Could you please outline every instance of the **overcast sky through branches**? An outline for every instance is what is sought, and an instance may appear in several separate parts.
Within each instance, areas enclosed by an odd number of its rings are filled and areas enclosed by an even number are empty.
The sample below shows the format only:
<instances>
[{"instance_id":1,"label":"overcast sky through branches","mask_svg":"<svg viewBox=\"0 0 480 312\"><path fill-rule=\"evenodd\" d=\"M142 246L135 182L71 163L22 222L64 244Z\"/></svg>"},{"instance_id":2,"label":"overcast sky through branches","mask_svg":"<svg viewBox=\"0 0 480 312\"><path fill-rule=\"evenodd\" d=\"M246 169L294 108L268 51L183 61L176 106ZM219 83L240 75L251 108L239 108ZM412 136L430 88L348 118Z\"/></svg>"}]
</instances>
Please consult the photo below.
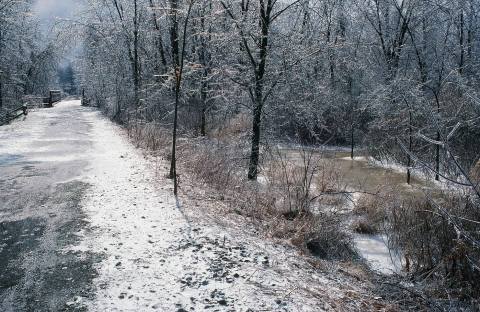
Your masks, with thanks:
<instances>
[{"instance_id":1,"label":"overcast sky through branches","mask_svg":"<svg viewBox=\"0 0 480 312\"><path fill-rule=\"evenodd\" d=\"M41 23L41 29L48 37L52 30L56 22L62 19L67 19L74 18L76 13L80 8L82 0L36 0L34 7L34 13L38 15ZM77 51L77 45L72 42L72 45L68 47L64 47L67 49L65 53L65 64L70 62L70 61L73 56Z\"/></svg>"},{"instance_id":2,"label":"overcast sky through branches","mask_svg":"<svg viewBox=\"0 0 480 312\"><path fill-rule=\"evenodd\" d=\"M49 20L53 20L56 18L63 18L70 17L75 11L78 6L80 1L70 0L37 0L35 7L35 12L39 15L41 19L46 21Z\"/></svg>"}]
</instances>

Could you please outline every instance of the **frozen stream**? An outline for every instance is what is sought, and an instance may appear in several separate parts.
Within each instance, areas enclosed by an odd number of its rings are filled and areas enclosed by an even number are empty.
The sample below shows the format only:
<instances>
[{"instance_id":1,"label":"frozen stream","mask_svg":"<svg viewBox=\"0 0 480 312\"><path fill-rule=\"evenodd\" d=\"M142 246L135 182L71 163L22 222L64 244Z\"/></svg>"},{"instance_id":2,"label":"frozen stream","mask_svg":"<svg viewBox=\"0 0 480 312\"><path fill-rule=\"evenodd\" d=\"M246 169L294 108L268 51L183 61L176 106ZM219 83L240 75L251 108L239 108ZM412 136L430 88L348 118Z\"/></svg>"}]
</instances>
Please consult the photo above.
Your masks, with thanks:
<instances>
[{"instance_id":1,"label":"frozen stream","mask_svg":"<svg viewBox=\"0 0 480 312\"><path fill-rule=\"evenodd\" d=\"M321 153L321 158L331 160L340 177L341 182L345 185L347 189L352 191L375 192L384 187L391 187L395 188L400 196L410 197L421 194L420 188L433 188L436 186L432 183L412 176L411 185L406 184L406 174L404 170L386 168L374 164L364 157L356 157L352 160L349 156L349 152L341 152L328 150ZM354 239L356 247L360 254L367 262L373 270L386 274L399 273L402 267L401 258L397 255L391 254L386 243L386 237L383 235L377 235L355 234ZM288 160L303 163L302 152L296 149L281 149ZM359 198L355 195L352 200L354 201Z\"/></svg>"},{"instance_id":2,"label":"frozen stream","mask_svg":"<svg viewBox=\"0 0 480 312\"><path fill-rule=\"evenodd\" d=\"M390 253L386 243L386 237L383 235L374 235L356 234L354 238L355 244L362 257L367 261L371 268L383 274L387 275L400 272L402 267L401 258L397 255Z\"/></svg>"}]
</instances>

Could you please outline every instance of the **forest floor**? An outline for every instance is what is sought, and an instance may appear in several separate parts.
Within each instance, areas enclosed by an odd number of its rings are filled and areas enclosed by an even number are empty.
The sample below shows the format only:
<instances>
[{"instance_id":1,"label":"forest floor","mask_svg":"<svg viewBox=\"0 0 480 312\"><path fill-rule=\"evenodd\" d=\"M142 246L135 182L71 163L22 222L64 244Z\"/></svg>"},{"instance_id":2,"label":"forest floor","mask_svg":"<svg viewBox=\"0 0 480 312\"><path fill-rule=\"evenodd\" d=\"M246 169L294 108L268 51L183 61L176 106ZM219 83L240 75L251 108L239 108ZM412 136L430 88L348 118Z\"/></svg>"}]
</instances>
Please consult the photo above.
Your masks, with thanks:
<instances>
[{"instance_id":1,"label":"forest floor","mask_svg":"<svg viewBox=\"0 0 480 312\"><path fill-rule=\"evenodd\" d=\"M359 263L336 263L315 259L284 243L261 238L244 220L231 215L219 216L213 201L195 201L187 190L202 187L186 181L182 196L177 200L172 194L172 182L166 178L167 164L147 158L131 144L124 130L110 122L94 109L81 107L79 101L65 101L53 108L32 112L25 121L0 128L0 311L146 311L150 310L169 311L393 311L400 309L379 290L378 278Z\"/></svg>"}]
</instances>

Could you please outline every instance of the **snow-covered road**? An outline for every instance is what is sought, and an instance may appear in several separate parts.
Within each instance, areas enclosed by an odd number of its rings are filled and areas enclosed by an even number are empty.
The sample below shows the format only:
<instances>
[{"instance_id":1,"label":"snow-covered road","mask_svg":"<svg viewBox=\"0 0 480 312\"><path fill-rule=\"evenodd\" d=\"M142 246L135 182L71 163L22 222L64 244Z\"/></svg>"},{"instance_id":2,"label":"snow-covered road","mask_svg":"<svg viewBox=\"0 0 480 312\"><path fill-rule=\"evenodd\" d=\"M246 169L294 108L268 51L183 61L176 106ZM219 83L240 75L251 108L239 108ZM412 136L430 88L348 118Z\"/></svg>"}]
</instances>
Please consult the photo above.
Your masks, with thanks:
<instances>
[{"instance_id":1,"label":"snow-covered road","mask_svg":"<svg viewBox=\"0 0 480 312\"><path fill-rule=\"evenodd\" d=\"M0 137L16 142L11 146L0 145L0 171L10 173L12 182L20 180L20 174L11 168L25 165L19 163L21 158L39 168L50 167L41 183L59 194L42 204L48 214L39 216L39 231L45 226L45 233L52 233L46 244L31 243L31 250L21 251L9 260L0 261L0 269L5 271L16 263L32 263L32 253L41 258L43 253L59 255L52 274L56 276L62 272L54 290L46 277L43 284L29 286L34 295L32 301L21 291L35 275L25 274L24 280L0 293L0 308L13 311L20 301L26 311L46 311L87 309L91 311L285 311L330 311L378 310L386 307L359 280L363 278L362 273L354 268L346 274L327 266L321 267L308 261L293 248L264 240L241 229L233 229L202 221L202 207L182 207L172 194L171 180L166 179L166 164L149 161L130 142L123 129L113 124L94 109L80 107L79 100L61 103L51 110L33 112L25 122L19 122L0 130ZM30 216L24 210L12 211L10 205L0 206L1 216L15 220ZM70 196L71 182L82 187L77 196ZM65 228L66 234L57 233L66 226L59 220L67 220L78 225ZM8 236L4 236L0 251L10 250ZM19 192L10 192L5 198L11 201L19 196ZM56 226L48 226L51 219L56 220ZM68 185L70 188L58 189L58 185ZM40 271L50 269L52 265L45 265ZM42 304L49 296L56 298ZM55 212L49 211L50 207L56 207ZM66 206L60 214L57 209ZM70 261L63 261L68 254ZM64 205L73 201L75 205Z\"/></svg>"}]
</instances>

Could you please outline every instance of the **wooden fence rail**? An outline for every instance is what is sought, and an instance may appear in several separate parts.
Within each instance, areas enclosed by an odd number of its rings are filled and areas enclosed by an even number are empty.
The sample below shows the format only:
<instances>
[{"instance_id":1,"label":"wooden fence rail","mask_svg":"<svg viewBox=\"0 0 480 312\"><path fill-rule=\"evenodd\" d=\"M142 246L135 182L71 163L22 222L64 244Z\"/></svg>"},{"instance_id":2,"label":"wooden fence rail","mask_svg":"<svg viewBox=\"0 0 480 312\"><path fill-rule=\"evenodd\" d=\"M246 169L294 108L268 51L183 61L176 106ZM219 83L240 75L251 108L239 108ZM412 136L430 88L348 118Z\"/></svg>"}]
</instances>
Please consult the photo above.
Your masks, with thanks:
<instances>
[{"instance_id":1,"label":"wooden fence rail","mask_svg":"<svg viewBox=\"0 0 480 312\"><path fill-rule=\"evenodd\" d=\"M53 104L57 102L61 101L62 97L62 92L58 90L53 90L49 92L49 97L45 98L44 99L44 106L47 107L53 107Z\"/></svg>"},{"instance_id":2,"label":"wooden fence rail","mask_svg":"<svg viewBox=\"0 0 480 312\"><path fill-rule=\"evenodd\" d=\"M22 105L8 112L7 113L4 121L0 120L0 126L4 125L9 123L15 119L20 117L21 116L27 116L28 114L28 110L26 105Z\"/></svg>"},{"instance_id":3,"label":"wooden fence rail","mask_svg":"<svg viewBox=\"0 0 480 312\"><path fill-rule=\"evenodd\" d=\"M56 103L62 100L62 92L58 90L49 90L49 96L44 98L35 96L29 96L24 99L24 104L8 112L2 116L0 114L0 126L2 126L9 123L15 119L21 116L26 116L28 113L28 108L37 108L39 103L43 102L43 107L53 107L54 103ZM37 100L41 100L37 103Z\"/></svg>"}]
</instances>

